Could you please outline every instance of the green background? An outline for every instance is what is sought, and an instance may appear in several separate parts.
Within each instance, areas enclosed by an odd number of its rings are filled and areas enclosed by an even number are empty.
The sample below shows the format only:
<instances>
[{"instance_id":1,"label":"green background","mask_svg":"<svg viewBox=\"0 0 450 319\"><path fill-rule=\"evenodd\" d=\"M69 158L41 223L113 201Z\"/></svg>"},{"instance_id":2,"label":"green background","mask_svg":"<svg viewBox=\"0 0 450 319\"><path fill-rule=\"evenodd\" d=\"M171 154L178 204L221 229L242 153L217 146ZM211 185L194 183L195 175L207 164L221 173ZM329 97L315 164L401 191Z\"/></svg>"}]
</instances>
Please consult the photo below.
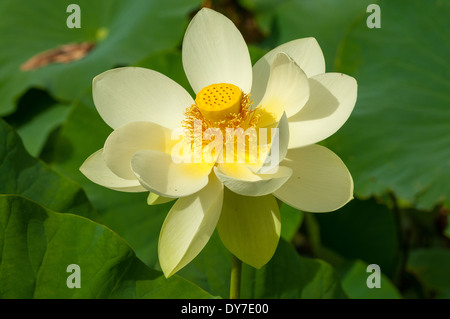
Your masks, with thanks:
<instances>
[{"instance_id":1,"label":"green background","mask_svg":"<svg viewBox=\"0 0 450 319\"><path fill-rule=\"evenodd\" d=\"M311 36L317 39L325 55L327 72L342 72L355 77L358 83L358 100L349 121L335 134L321 143L339 155L349 168L355 183L355 199L337 212L311 215L282 204L282 238L273 259L259 271L243 265L241 297L246 298L450 298L450 46L450 2L442 0L370 0L248 0L232 1L168 0L97 1L0 0L0 162L0 298L228 298L231 257L215 232L203 251L187 266L167 281L161 273L157 258L157 241L163 221L172 203L154 206L146 205L146 194L121 193L103 188L87 180L78 169L88 156L101 147L111 130L102 120L94 108L91 91L92 77L111 68L132 65L150 68L166 74L191 92L181 64L181 43L187 24L201 6L211 7L233 20L248 43L253 63L267 51L289 40ZM83 59L67 63L55 63L33 70L24 71L20 67L32 57L65 44L90 42L95 46ZM67 7L72 2L81 7L81 29L69 29L66 25ZM379 264L382 273L381 288L369 289L366 284L369 264ZM81 267L81 288L68 289L66 283L70 263ZM373 2L381 8L381 28L368 28L366 22L370 14L366 9Z\"/></svg>"}]
</instances>

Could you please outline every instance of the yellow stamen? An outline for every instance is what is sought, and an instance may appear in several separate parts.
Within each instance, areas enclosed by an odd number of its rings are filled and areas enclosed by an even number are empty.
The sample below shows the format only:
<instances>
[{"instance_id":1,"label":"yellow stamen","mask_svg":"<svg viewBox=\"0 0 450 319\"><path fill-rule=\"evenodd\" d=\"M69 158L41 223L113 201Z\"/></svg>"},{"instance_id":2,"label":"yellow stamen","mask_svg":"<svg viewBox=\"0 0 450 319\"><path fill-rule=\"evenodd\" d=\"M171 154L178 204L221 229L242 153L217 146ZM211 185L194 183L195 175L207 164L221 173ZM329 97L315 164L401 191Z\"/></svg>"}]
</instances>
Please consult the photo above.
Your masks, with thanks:
<instances>
[{"instance_id":1,"label":"yellow stamen","mask_svg":"<svg viewBox=\"0 0 450 319\"><path fill-rule=\"evenodd\" d=\"M252 106L252 101L249 95L244 93L238 88L231 84L214 84L203 89L197 94L196 103L192 105L185 110L186 119L182 121L183 127L187 128L190 133L190 143L193 151L202 149L211 143L211 139L208 135L207 129L219 129L222 134L223 150L225 153L228 135L227 129L243 129L244 131L250 128L256 128L259 122L260 116ZM232 97L228 98L228 105L222 105L222 100L220 105L209 103L209 99L203 95L205 90L207 92L213 87L222 87L222 93L228 89ZM246 148L245 160L248 160L247 152L250 144L249 136L245 136L245 150ZM233 138L229 143L235 144L236 142ZM217 135L213 139L216 142ZM233 97L238 95L238 99ZM237 152L233 155L237 157ZM214 91L217 96L218 92ZM213 130L212 134L216 134Z\"/></svg>"},{"instance_id":2,"label":"yellow stamen","mask_svg":"<svg viewBox=\"0 0 450 319\"><path fill-rule=\"evenodd\" d=\"M241 102L243 95L242 91L235 85L224 83L210 85L202 89L197 95L195 100L197 106L204 118L214 122L222 120L231 114L239 114L241 107Z\"/></svg>"}]
</instances>

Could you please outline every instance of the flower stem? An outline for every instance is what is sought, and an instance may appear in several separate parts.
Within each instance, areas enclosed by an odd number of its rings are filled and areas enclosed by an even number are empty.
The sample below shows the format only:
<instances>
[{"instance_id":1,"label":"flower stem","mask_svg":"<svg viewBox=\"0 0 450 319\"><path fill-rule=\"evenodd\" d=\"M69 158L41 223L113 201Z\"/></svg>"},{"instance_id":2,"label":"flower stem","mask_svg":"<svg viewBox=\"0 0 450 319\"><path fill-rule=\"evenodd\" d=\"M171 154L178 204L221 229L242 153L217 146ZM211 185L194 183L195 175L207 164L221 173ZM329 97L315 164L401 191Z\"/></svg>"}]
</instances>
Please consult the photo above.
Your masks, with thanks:
<instances>
[{"instance_id":1,"label":"flower stem","mask_svg":"<svg viewBox=\"0 0 450 319\"><path fill-rule=\"evenodd\" d=\"M231 277L230 288L230 299L240 299L241 277L242 261L236 257L237 256L232 255Z\"/></svg>"}]
</instances>

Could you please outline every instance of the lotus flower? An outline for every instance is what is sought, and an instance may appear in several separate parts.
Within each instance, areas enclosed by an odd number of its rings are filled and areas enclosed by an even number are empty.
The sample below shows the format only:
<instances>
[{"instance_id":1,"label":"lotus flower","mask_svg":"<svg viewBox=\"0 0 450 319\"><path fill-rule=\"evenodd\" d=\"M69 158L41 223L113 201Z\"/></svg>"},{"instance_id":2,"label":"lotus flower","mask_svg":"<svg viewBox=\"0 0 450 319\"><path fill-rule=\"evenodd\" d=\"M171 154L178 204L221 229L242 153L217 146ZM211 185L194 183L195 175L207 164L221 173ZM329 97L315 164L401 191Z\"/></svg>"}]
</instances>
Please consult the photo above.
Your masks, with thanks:
<instances>
[{"instance_id":1,"label":"lotus flower","mask_svg":"<svg viewBox=\"0 0 450 319\"><path fill-rule=\"evenodd\" d=\"M166 277L171 276L195 258L203 248L216 228L225 247L239 259L253 267L260 268L270 260L276 249L280 235L280 211L277 199L297 209L310 212L326 212L336 210L352 199L353 183L350 173L339 157L325 147L315 144L336 132L348 119L356 102L357 84L353 78L340 73L325 73L325 61L321 50L315 38L298 39L281 45L266 54L252 67L247 45L239 31L228 18L212 10L204 8L197 13L188 26L183 42L182 51L183 66L190 84L196 95L195 99L182 87L164 75L155 71L136 67L127 67L110 70L99 75L93 80L93 99L99 114L113 130L102 148L87 159L80 169L90 180L105 187L124 192L150 192L149 203L154 204L176 199L165 220L160 233L158 251L160 265ZM230 131L255 129L258 140L263 140L261 132L268 130L266 142L256 146L256 160L251 161L249 148L235 154L244 156L242 161L224 160L225 148L231 144L225 136ZM180 150L181 140L175 134L180 128L184 130L183 146L188 141L204 150L205 134L211 129L223 137L214 139L216 148L208 159L201 152L196 161L184 161L174 149ZM248 144L254 136L243 140ZM195 133L196 124L200 134Z\"/></svg>"}]
</instances>

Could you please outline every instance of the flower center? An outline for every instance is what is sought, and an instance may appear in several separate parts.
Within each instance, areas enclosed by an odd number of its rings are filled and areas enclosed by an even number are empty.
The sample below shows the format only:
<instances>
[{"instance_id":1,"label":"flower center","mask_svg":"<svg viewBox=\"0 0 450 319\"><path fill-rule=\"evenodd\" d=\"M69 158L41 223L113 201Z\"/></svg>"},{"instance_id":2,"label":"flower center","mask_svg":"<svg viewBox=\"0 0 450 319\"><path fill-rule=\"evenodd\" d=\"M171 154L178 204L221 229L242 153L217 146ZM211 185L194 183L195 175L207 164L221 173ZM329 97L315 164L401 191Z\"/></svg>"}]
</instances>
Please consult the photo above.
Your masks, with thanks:
<instances>
[{"instance_id":1,"label":"flower center","mask_svg":"<svg viewBox=\"0 0 450 319\"><path fill-rule=\"evenodd\" d=\"M238 153L247 159L250 148L250 140L256 142L256 129L260 116L252 106L252 101L249 94L247 94L234 85L226 83L211 84L198 92L194 104L186 108L185 112L186 118L182 122L182 126L187 130L187 139L184 139L188 149L192 150L191 155L194 154L194 163L196 155L198 159L203 159L207 162L213 162L217 159L217 155L223 152L224 158L228 158L228 162L238 155ZM237 149L232 155L224 154L230 149Z\"/></svg>"},{"instance_id":2,"label":"flower center","mask_svg":"<svg viewBox=\"0 0 450 319\"><path fill-rule=\"evenodd\" d=\"M185 110L186 119L182 121L182 126L190 131L193 142L200 142L193 136L199 136L202 140L204 131L210 128L215 129L219 129L225 138L227 129L232 129L241 128L245 130L251 127L255 128L259 120L260 116L255 111L252 106L252 102L249 95L241 91L236 85L225 83L212 84L203 88L198 93L195 100L196 103L192 105ZM202 133L195 135L195 128L200 126Z\"/></svg>"},{"instance_id":3,"label":"flower center","mask_svg":"<svg viewBox=\"0 0 450 319\"><path fill-rule=\"evenodd\" d=\"M204 118L214 122L220 121L225 118L230 114L236 114L240 112L241 108L241 102L243 95L242 91L236 86L232 84L222 83L217 84L212 84L202 89L197 95L195 101L197 106Z\"/></svg>"}]
</instances>

